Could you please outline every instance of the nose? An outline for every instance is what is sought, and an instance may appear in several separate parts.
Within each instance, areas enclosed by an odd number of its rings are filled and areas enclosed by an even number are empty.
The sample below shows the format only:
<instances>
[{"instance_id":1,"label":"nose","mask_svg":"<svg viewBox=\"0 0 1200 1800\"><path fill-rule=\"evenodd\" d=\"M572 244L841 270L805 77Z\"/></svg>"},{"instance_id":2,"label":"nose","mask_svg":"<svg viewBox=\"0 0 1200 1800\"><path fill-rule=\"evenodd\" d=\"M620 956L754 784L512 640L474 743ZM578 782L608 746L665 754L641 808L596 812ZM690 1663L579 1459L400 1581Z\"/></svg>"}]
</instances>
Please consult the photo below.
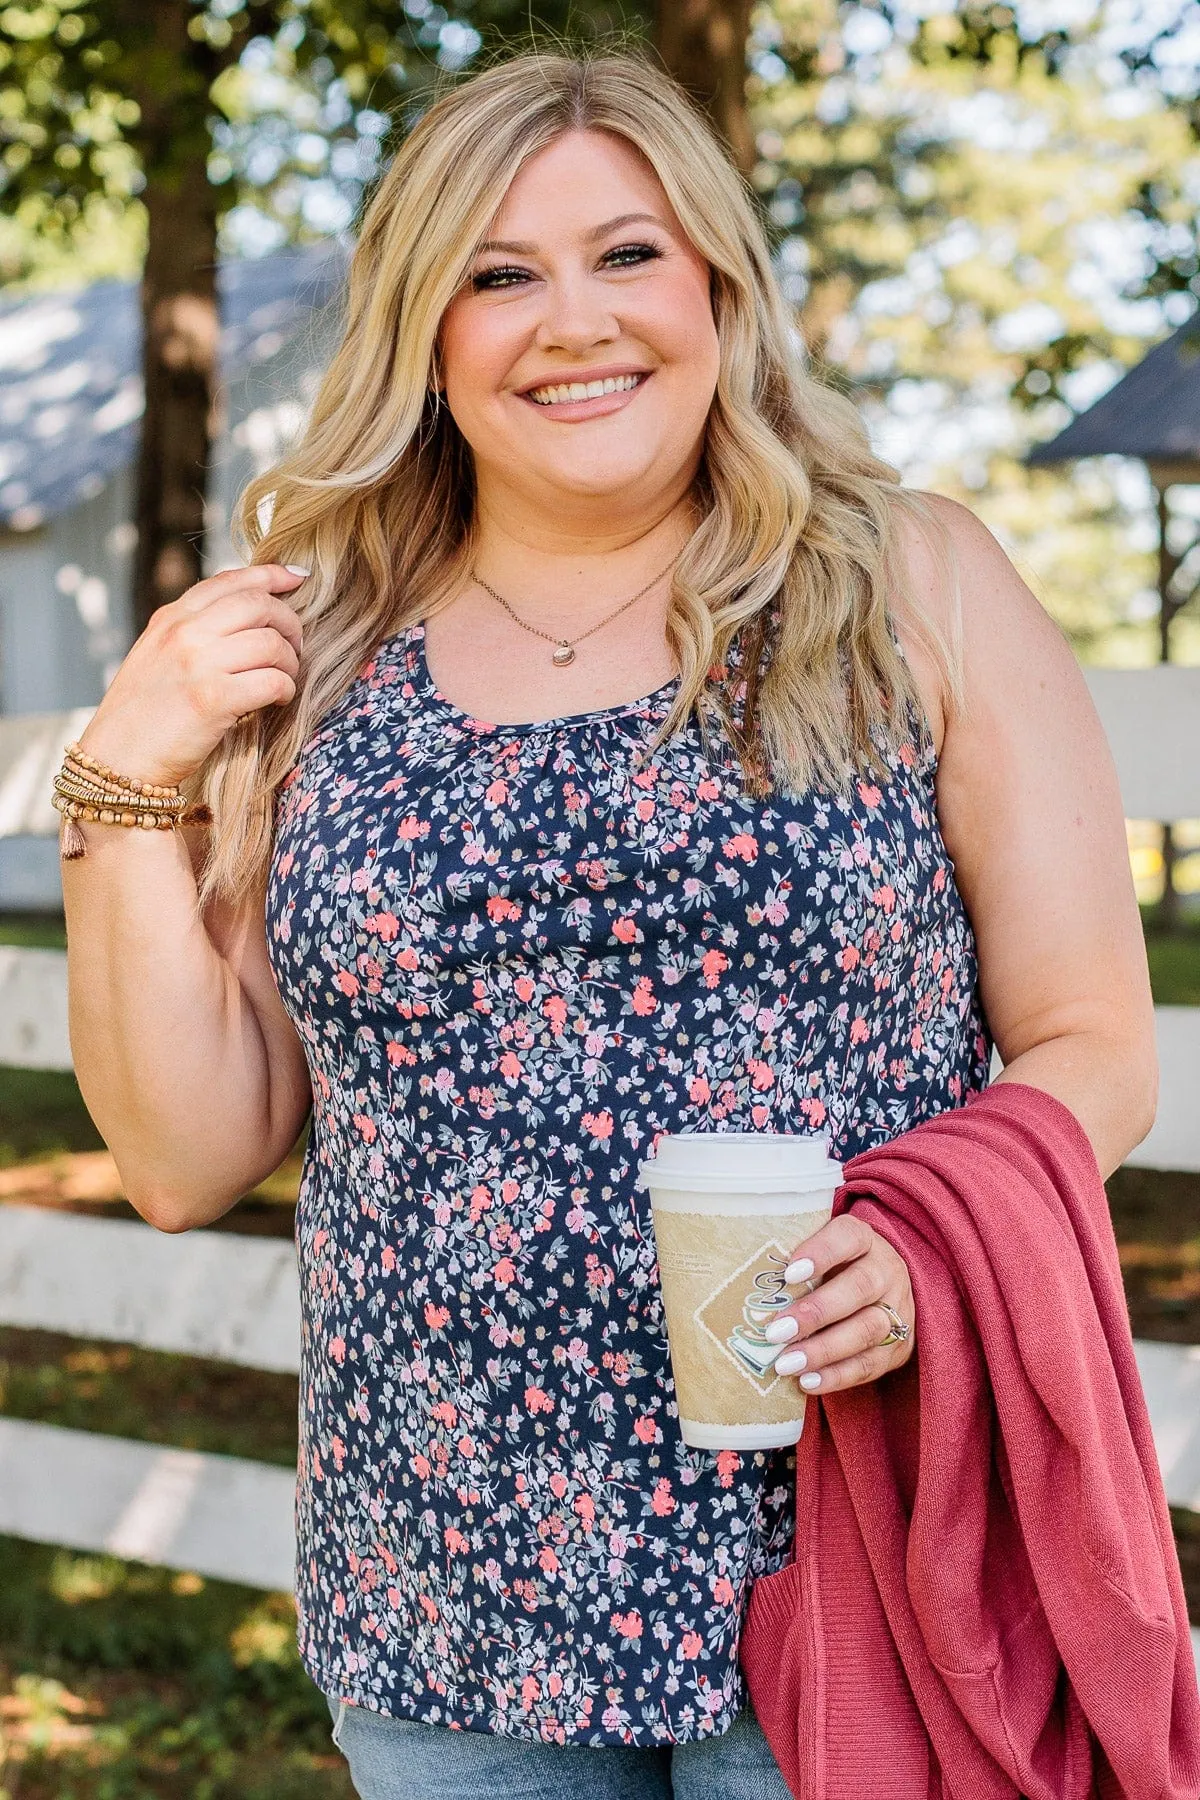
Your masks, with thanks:
<instances>
[{"instance_id":1,"label":"nose","mask_svg":"<svg viewBox=\"0 0 1200 1800\"><path fill-rule=\"evenodd\" d=\"M622 328L612 312L611 296L600 283L590 280L585 275L570 275L547 281L536 336L537 345L542 350L557 348L577 351L598 343L617 341Z\"/></svg>"}]
</instances>

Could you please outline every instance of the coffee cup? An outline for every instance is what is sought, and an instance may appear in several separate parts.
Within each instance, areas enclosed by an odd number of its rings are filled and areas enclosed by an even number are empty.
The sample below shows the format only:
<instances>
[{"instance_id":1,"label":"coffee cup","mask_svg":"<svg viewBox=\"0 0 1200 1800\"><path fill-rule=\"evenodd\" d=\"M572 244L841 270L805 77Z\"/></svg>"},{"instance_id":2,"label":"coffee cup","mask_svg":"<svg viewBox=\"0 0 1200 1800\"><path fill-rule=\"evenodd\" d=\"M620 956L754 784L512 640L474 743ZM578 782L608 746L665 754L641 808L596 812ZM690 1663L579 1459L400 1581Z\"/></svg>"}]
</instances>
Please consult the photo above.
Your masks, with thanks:
<instances>
[{"instance_id":1,"label":"coffee cup","mask_svg":"<svg viewBox=\"0 0 1200 1800\"><path fill-rule=\"evenodd\" d=\"M653 1156L639 1165L639 1181L649 1191L671 1363L683 1442L697 1448L759 1449L793 1445L802 1434L806 1397L794 1378L777 1375L772 1364L783 1346L766 1339L763 1328L801 1293L782 1279L795 1247L828 1222L843 1166L829 1155L828 1133L686 1132L661 1136Z\"/></svg>"}]
</instances>

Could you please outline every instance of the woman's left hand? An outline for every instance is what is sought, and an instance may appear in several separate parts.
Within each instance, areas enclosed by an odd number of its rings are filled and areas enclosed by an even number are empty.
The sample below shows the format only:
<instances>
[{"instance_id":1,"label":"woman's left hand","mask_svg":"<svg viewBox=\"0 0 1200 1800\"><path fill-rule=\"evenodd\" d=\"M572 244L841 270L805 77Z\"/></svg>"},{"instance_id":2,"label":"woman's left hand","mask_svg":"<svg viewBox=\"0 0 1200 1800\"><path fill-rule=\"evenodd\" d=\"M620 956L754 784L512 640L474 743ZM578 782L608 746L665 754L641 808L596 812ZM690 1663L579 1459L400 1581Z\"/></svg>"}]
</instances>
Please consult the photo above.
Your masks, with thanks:
<instances>
[{"instance_id":1,"label":"woman's left hand","mask_svg":"<svg viewBox=\"0 0 1200 1800\"><path fill-rule=\"evenodd\" d=\"M845 1211L793 1249L790 1267L796 1284L822 1283L795 1301L765 1329L772 1342L784 1337L784 1321L794 1320L796 1328L772 1366L781 1374L796 1375L805 1391L831 1392L869 1382L905 1364L915 1348L915 1306L907 1266L893 1246L855 1214ZM893 1324L879 1301L886 1301L910 1328L908 1339L881 1344Z\"/></svg>"}]
</instances>

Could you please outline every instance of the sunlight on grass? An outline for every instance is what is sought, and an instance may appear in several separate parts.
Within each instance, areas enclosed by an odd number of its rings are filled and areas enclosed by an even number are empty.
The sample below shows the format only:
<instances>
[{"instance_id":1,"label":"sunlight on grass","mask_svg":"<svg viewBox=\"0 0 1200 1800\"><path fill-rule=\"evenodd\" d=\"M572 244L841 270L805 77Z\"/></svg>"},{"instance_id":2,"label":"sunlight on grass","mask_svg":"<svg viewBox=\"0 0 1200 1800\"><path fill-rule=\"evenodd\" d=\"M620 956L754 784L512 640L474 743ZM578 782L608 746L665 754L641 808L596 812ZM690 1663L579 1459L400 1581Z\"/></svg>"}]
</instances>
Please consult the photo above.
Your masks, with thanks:
<instances>
[{"instance_id":1,"label":"sunlight on grass","mask_svg":"<svg viewBox=\"0 0 1200 1800\"><path fill-rule=\"evenodd\" d=\"M330 1743L326 1705L298 1663L292 1598L123 1562L0 1538L0 1799L19 1800L354 1800L345 1765Z\"/></svg>"},{"instance_id":2,"label":"sunlight on grass","mask_svg":"<svg viewBox=\"0 0 1200 1800\"><path fill-rule=\"evenodd\" d=\"M251 1610L230 1635L230 1648L238 1667L246 1668L257 1662L271 1663L281 1667L290 1663L294 1656L295 1621L290 1606L285 1613L280 1609L277 1596L266 1596L258 1607Z\"/></svg>"},{"instance_id":3,"label":"sunlight on grass","mask_svg":"<svg viewBox=\"0 0 1200 1800\"><path fill-rule=\"evenodd\" d=\"M82 1722L102 1711L97 1705L74 1693L60 1681L31 1674L17 1676L11 1693L0 1699L0 1717L5 1735L26 1752L35 1751L53 1754L91 1742L95 1735L94 1724Z\"/></svg>"},{"instance_id":4,"label":"sunlight on grass","mask_svg":"<svg viewBox=\"0 0 1200 1800\"><path fill-rule=\"evenodd\" d=\"M55 1556L49 1570L48 1583L50 1593L65 1604L72 1605L110 1598L121 1586L124 1569L120 1561L112 1556L79 1555L64 1551Z\"/></svg>"}]
</instances>

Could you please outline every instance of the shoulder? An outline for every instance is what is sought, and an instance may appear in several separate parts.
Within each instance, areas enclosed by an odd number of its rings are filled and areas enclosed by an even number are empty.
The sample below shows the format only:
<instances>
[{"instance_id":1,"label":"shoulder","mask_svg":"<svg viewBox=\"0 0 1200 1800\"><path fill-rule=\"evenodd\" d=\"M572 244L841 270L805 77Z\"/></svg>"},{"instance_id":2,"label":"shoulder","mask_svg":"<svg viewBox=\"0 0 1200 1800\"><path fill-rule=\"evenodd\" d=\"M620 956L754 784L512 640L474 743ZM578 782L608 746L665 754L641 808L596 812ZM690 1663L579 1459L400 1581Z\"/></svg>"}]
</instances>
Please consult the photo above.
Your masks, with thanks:
<instances>
[{"instance_id":1,"label":"shoulder","mask_svg":"<svg viewBox=\"0 0 1200 1800\"><path fill-rule=\"evenodd\" d=\"M1035 668L1041 688L1051 687L1064 700L1087 691L1077 660L1060 626L1053 620L988 526L964 504L930 491L913 490L913 497L926 517L919 520L907 507L896 507L895 554L900 558L907 593L897 597L895 627L926 707L940 757L947 741L986 726L987 720L1015 705ZM956 709L934 657L923 641L913 611L927 619L961 658L963 707Z\"/></svg>"}]
</instances>

